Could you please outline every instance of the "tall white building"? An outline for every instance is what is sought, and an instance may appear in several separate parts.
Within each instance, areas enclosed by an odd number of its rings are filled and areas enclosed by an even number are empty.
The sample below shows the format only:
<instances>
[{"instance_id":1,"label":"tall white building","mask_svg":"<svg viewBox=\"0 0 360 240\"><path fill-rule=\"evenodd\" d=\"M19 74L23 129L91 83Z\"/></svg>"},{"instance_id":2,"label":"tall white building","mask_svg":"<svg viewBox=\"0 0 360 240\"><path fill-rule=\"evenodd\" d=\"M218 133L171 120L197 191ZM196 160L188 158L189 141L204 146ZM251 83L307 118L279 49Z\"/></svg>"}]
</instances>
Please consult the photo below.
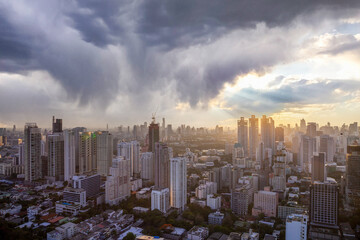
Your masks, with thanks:
<instances>
[{"instance_id":1,"label":"tall white building","mask_svg":"<svg viewBox=\"0 0 360 240\"><path fill-rule=\"evenodd\" d=\"M207 194L207 203L206 201L207 206L214 210L220 209L221 207L221 196L217 196L213 194L209 194L208 196Z\"/></svg>"},{"instance_id":2,"label":"tall white building","mask_svg":"<svg viewBox=\"0 0 360 240\"><path fill-rule=\"evenodd\" d=\"M111 205L118 204L118 202L124 199L130 195L130 160L126 159L123 157L118 157L112 161L112 166L110 169L110 176L107 176L107 179L105 183L105 201Z\"/></svg>"},{"instance_id":3,"label":"tall white building","mask_svg":"<svg viewBox=\"0 0 360 240\"><path fill-rule=\"evenodd\" d=\"M286 223L286 240L306 240L307 238L307 232L308 216L304 214L292 214L287 216Z\"/></svg>"},{"instance_id":4,"label":"tall white building","mask_svg":"<svg viewBox=\"0 0 360 240\"><path fill-rule=\"evenodd\" d=\"M320 147L319 152L323 152L326 153L326 162L329 163L333 162L336 148L334 138L328 135L321 135L320 138Z\"/></svg>"},{"instance_id":5,"label":"tall white building","mask_svg":"<svg viewBox=\"0 0 360 240\"><path fill-rule=\"evenodd\" d=\"M208 194L216 194L217 192L217 183L215 182L207 182L204 184L200 184L195 190L195 194L197 198L202 199L206 199Z\"/></svg>"},{"instance_id":6,"label":"tall white building","mask_svg":"<svg viewBox=\"0 0 360 240\"><path fill-rule=\"evenodd\" d=\"M300 153L299 151L300 157L300 165L305 172L311 173L311 160L314 154L316 147L316 142L315 138L310 137L306 135L302 135L300 145Z\"/></svg>"},{"instance_id":7,"label":"tall white building","mask_svg":"<svg viewBox=\"0 0 360 240\"><path fill-rule=\"evenodd\" d=\"M107 176L109 173L109 169L112 164L113 154L113 137L108 131L104 131L102 132L98 132L96 139L97 143L96 144L97 149L96 151L97 157L96 155L97 163L97 172L102 176Z\"/></svg>"},{"instance_id":8,"label":"tall white building","mask_svg":"<svg viewBox=\"0 0 360 240\"><path fill-rule=\"evenodd\" d=\"M61 132L51 134L47 135L48 157L48 171L47 176L52 177L55 181L60 181L64 180L64 142L63 133Z\"/></svg>"},{"instance_id":9,"label":"tall white building","mask_svg":"<svg viewBox=\"0 0 360 240\"><path fill-rule=\"evenodd\" d=\"M141 179L146 180L148 180L152 182L154 181L153 176L153 153L151 152L140 153L141 172L140 175Z\"/></svg>"},{"instance_id":10,"label":"tall white building","mask_svg":"<svg viewBox=\"0 0 360 240\"><path fill-rule=\"evenodd\" d=\"M35 180L40 179L44 176L42 176L41 152L41 129L37 127L36 123L26 123L24 130L24 151L25 173L25 181L31 182Z\"/></svg>"},{"instance_id":11,"label":"tall white building","mask_svg":"<svg viewBox=\"0 0 360 240\"><path fill-rule=\"evenodd\" d=\"M238 119L237 125L238 123L238 142L241 146L243 148L244 154L247 157L249 155L248 144L248 121L243 118L245 117L241 117L239 121Z\"/></svg>"},{"instance_id":12,"label":"tall white building","mask_svg":"<svg viewBox=\"0 0 360 240\"><path fill-rule=\"evenodd\" d=\"M64 181L70 181L75 174L76 170L76 160L75 141L75 134L73 131L69 130L64 130L63 135L64 133Z\"/></svg>"},{"instance_id":13,"label":"tall white building","mask_svg":"<svg viewBox=\"0 0 360 240\"><path fill-rule=\"evenodd\" d=\"M264 148L271 148L273 153L275 152L275 126L274 121L271 117L267 118L266 115L263 115L261 119L261 140L264 144Z\"/></svg>"},{"instance_id":14,"label":"tall white building","mask_svg":"<svg viewBox=\"0 0 360 240\"><path fill-rule=\"evenodd\" d=\"M255 115L252 115L250 119L249 117L249 155L253 160L256 156L256 148L258 147L259 141L259 123L258 118L255 117Z\"/></svg>"},{"instance_id":15,"label":"tall white building","mask_svg":"<svg viewBox=\"0 0 360 240\"><path fill-rule=\"evenodd\" d=\"M171 158L170 163L170 203L171 207L177 208L182 210L183 211L185 207L187 200L187 175L186 158L180 157L176 157L178 158Z\"/></svg>"},{"instance_id":16,"label":"tall white building","mask_svg":"<svg viewBox=\"0 0 360 240\"><path fill-rule=\"evenodd\" d=\"M118 156L122 156L130 160L130 170L131 176L139 177L140 173L140 145L138 141L133 141L129 142L122 142L118 144L118 148L117 150Z\"/></svg>"},{"instance_id":17,"label":"tall white building","mask_svg":"<svg viewBox=\"0 0 360 240\"><path fill-rule=\"evenodd\" d=\"M157 209L162 212L165 213L169 210L170 206L170 193L168 188L163 188L165 189L157 190L152 190L151 195L151 210L153 210Z\"/></svg>"}]
</instances>

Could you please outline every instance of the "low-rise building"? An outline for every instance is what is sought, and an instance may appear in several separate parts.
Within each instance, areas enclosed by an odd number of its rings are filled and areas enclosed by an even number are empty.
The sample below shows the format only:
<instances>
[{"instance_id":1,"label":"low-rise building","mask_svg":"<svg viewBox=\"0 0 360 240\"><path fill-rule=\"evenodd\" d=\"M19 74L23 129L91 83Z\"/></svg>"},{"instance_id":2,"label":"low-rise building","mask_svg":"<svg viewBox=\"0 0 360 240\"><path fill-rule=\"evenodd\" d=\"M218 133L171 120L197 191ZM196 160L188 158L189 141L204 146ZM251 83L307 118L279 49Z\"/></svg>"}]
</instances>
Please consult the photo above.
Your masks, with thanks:
<instances>
[{"instance_id":1,"label":"low-rise building","mask_svg":"<svg viewBox=\"0 0 360 240\"><path fill-rule=\"evenodd\" d=\"M187 233L187 235L186 239L189 240L205 240L209 235L209 229L205 227L194 226L194 227L190 229Z\"/></svg>"},{"instance_id":2,"label":"low-rise building","mask_svg":"<svg viewBox=\"0 0 360 240\"><path fill-rule=\"evenodd\" d=\"M56 214L66 214L75 216L78 215L81 208L81 205L75 203L63 201L60 201L56 202Z\"/></svg>"},{"instance_id":3,"label":"low-rise building","mask_svg":"<svg viewBox=\"0 0 360 240\"><path fill-rule=\"evenodd\" d=\"M218 196L213 194L209 194L208 196L207 194L207 206L214 210L220 209L221 207L221 196Z\"/></svg>"},{"instance_id":4,"label":"low-rise building","mask_svg":"<svg viewBox=\"0 0 360 240\"><path fill-rule=\"evenodd\" d=\"M224 217L224 214L218 211L217 212L211 213L208 215L208 223L211 225L221 225L223 221Z\"/></svg>"}]
</instances>

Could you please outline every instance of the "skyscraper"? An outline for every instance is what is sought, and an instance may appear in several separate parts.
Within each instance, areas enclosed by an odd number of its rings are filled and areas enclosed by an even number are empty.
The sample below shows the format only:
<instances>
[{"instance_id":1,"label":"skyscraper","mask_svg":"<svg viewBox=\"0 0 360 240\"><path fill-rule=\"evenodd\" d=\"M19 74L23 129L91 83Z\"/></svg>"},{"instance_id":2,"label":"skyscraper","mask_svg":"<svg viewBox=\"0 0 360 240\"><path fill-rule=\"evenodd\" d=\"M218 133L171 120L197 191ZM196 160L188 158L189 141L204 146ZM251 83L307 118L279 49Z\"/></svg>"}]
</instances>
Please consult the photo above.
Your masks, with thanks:
<instances>
[{"instance_id":1,"label":"skyscraper","mask_svg":"<svg viewBox=\"0 0 360 240\"><path fill-rule=\"evenodd\" d=\"M149 180L150 182L154 182L154 173L153 175L154 170L153 157L153 153L151 152L140 153L141 171L141 175L140 177L144 180Z\"/></svg>"},{"instance_id":2,"label":"skyscraper","mask_svg":"<svg viewBox=\"0 0 360 240\"><path fill-rule=\"evenodd\" d=\"M268 148L272 149L272 152L275 153L275 130L274 121L271 117L267 118L266 115L263 115L261 119L261 140L264 144L264 149Z\"/></svg>"},{"instance_id":3,"label":"skyscraper","mask_svg":"<svg viewBox=\"0 0 360 240\"><path fill-rule=\"evenodd\" d=\"M97 135L96 141L97 141L96 145L97 149L96 151L97 157L96 155L97 163L97 172L102 176L107 176L109 172L109 169L112 164L113 154L113 137L108 131L104 131L102 132L98 132Z\"/></svg>"},{"instance_id":4,"label":"skyscraper","mask_svg":"<svg viewBox=\"0 0 360 240\"><path fill-rule=\"evenodd\" d=\"M118 157L112 161L112 167L110 167L110 174L107 178L105 185L105 197L106 203L109 203L110 205L119 204L117 203L130 195L130 160L123 157Z\"/></svg>"},{"instance_id":5,"label":"skyscraper","mask_svg":"<svg viewBox=\"0 0 360 240\"><path fill-rule=\"evenodd\" d=\"M334 161L334 157L336 148L334 138L328 135L321 135L320 138L320 147L319 152L323 152L326 153L326 161L327 163L332 162Z\"/></svg>"},{"instance_id":6,"label":"skyscraper","mask_svg":"<svg viewBox=\"0 0 360 240\"><path fill-rule=\"evenodd\" d=\"M160 142L156 142L158 143L155 143L155 147L154 162L153 160L154 166L154 171L155 189L159 189L168 188L170 187L170 162L169 149L166 144Z\"/></svg>"},{"instance_id":7,"label":"skyscraper","mask_svg":"<svg viewBox=\"0 0 360 240\"><path fill-rule=\"evenodd\" d=\"M338 222L338 214L339 188L336 183L324 182L316 182L310 186L310 221L312 225L316 226L337 228Z\"/></svg>"},{"instance_id":8,"label":"skyscraper","mask_svg":"<svg viewBox=\"0 0 360 240\"><path fill-rule=\"evenodd\" d=\"M320 153L317 154L319 155L314 155L312 159L312 180L313 182L316 181L324 182L326 179L326 173L325 162L326 154L322 152Z\"/></svg>"},{"instance_id":9,"label":"skyscraper","mask_svg":"<svg viewBox=\"0 0 360 240\"><path fill-rule=\"evenodd\" d=\"M88 172L92 172L90 171L96 170L97 166L96 165L97 161L96 160L96 133L88 132L82 132L81 134L80 132L79 143L79 169L78 173L82 174Z\"/></svg>"},{"instance_id":10,"label":"skyscraper","mask_svg":"<svg viewBox=\"0 0 360 240\"><path fill-rule=\"evenodd\" d=\"M169 210L170 206L169 204L170 202L170 195L168 187L160 190L152 190L151 195L151 210L153 210L157 209L162 212L165 213Z\"/></svg>"},{"instance_id":11,"label":"skyscraper","mask_svg":"<svg viewBox=\"0 0 360 240\"><path fill-rule=\"evenodd\" d=\"M64 130L63 135L64 133L64 181L70 181L73 175L74 176L76 172L76 156L75 147L76 143L75 138L75 132L71 130Z\"/></svg>"},{"instance_id":12,"label":"skyscraper","mask_svg":"<svg viewBox=\"0 0 360 240\"><path fill-rule=\"evenodd\" d=\"M82 127L77 127L72 129L73 133L74 131L75 142L74 146L75 150L75 171L76 173L80 173L83 172L79 169L83 169L80 166L80 156L79 152L80 140L81 140L80 136L82 132L86 132L87 131L86 128Z\"/></svg>"},{"instance_id":13,"label":"skyscraper","mask_svg":"<svg viewBox=\"0 0 360 240\"><path fill-rule=\"evenodd\" d=\"M41 157L41 129L37 127L36 123L26 123L24 130L24 151L25 173L25 181L31 182L42 178Z\"/></svg>"},{"instance_id":14,"label":"skyscraper","mask_svg":"<svg viewBox=\"0 0 360 240\"><path fill-rule=\"evenodd\" d=\"M306 132L306 123L305 119L301 119L300 124L300 131L305 134Z\"/></svg>"},{"instance_id":15,"label":"skyscraper","mask_svg":"<svg viewBox=\"0 0 360 240\"><path fill-rule=\"evenodd\" d=\"M170 163L170 206L181 210L182 211L184 210L187 200L187 175L186 158L176 157L178 158L171 158Z\"/></svg>"},{"instance_id":16,"label":"skyscraper","mask_svg":"<svg viewBox=\"0 0 360 240\"><path fill-rule=\"evenodd\" d=\"M346 190L347 196L350 201L355 204L359 204L360 196L360 146L354 145L352 146L348 146L347 149L348 154L347 155L346 167L347 171L346 178Z\"/></svg>"},{"instance_id":17,"label":"skyscraper","mask_svg":"<svg viewBox=\"0 0 360 240\"><path fill-rule=\"evenodd\" d=\"M259 141L259 123L258 118L255 117L255 115L252 115L250 119L249 117L249 154L252 159L255 159L256 157L256 148L258 147Z\"/></svg>"},{"instance_id":18,"label":"skyscraper","mask_svg":"<svg viewBox=\"0 0 360 240\"><path fill-rule=\"evenodd\" d=\"M248 121L243 118L245 117L241 117L240 120L237 121L238 133L238 143L240 144L244 151L244 155L247 157L249 152L248 147Z\"/></svg>"},{"instance_id":19,"label":"skyscraper","mask_svg":"<svg viewBox=\"0 0 360 240\"><path fill-rule=\"evenodd\" d=\"M56 121L54 115L53 118L52 129L53 133L63 132L62 131L62 119L56 119Z\"/></svg>"},{"instance_id":20,"label":"skyscraper","mask_svg":"<svg viewBox=\"0 0 360 240\"><path fill-rule=\"evenodd\" d=\"M278 142L284 142L284 128L280 127L276 127L275 130L275 141Z\"/></svg>"},{"instance_id":21,"label":"skyscraper","mask_svg":"<svg viewBox=\"0 0 360 240\"><path fill-rule=\"evenodd\" d=\"M132 141L130 142L122 142L118 144L118 156L123 156L128 159L130 160L130 172L132 177L139 177L140 175L140 145L138 141Z\"/></svg>"},{"instance_id":22,"label":"skyscraper","mask_svg":"<svg viewBox=\"0 0 360 240\"><path fill-rule=\"evenodd\" d=\"M60 181L64 180L64 140L63 133L61 132L57 132L55 133L50 134L47 136L48 156L48 171L47 176L54 178L55 181Z\"/></svg>"},{"instance_id":23,"label":"skyscraper","mask_svg":"<svg viewBox=\"0 0 360 240\"><path fill-rule=\"evenodd\" d=\"M159 142L160 137L159 128L159 124L156 124L155 122L155 118L153 118L153 120L149 127L148 140L149 138L149 146L148 151L150 152L154 152L155 150L155 143L158 142Z\"/></svg>"},{"instance_id":24,"label":"skyscraper","mask_svg":"<svg viewBox=\"0 0 360 240\"><path fill-rule=\"evenodd\" d=\"M300 148L300 153L299 151L300 159L299 164L305 172L310 173L311 171L311 160L313 155L316 148L316 143L315 138L305 135L302 135L301 137Z\"/></svg>"},{"instance_id":25,"label":"skyscraper","mask_svg":"<svg viewBox=\"0 0 360 240\"><path fill-rule=\"evenodd\" d=\"M314 122L308 122L307 128L306 131L306 135L307 135L313 138L316 137L316 123Z\"/></svg>"}]
</instances>

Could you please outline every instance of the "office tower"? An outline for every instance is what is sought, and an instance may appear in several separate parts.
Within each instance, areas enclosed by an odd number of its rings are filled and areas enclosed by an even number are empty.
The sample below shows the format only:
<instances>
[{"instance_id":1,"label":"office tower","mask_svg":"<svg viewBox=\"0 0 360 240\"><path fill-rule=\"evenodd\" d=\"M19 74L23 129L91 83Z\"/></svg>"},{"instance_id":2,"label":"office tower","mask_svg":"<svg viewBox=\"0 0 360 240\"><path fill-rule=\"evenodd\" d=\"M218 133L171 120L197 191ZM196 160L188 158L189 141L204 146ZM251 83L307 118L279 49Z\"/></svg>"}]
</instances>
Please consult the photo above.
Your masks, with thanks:
<instances>
[{"instance_id":1,"label":"office tower","mask_svg":"<svg viewBox=\"0 0 360 240\"><path fill-rule=\"evenodd\" d=\"M259 144L257 148L256 158L256 162L260 164L260 168L262 169L264 168L265 152L264 144L261 140L261 142L259 142Z\"/></svg>"},{"instance_id":2,"label":"office tower","mask_svg":"<svg viewBox=\"0 0 360 240\"><path fill-rule=\"evenodd\" d=\"M302 133L306 133L306 121L303 119L301 119L300 124L300 130Z\"/></svg>"},{"instance_id":3,"label":"office tower","mask_svg":"<svg viewBox=\"0 0 360 240\"><path fill-rule=\"evenodd\" d=\"M56 181L63 181L64 179L64 137L62 132L57 132L55 133L50 134L47 136L48 156L48 171L47 176L51 177L52 178Z\"/></svg>"},{"instance_id":4,"label":"office tower","mask_svg":"<svg viewBox=\"0 0 360 240\"><path fill-rule=\"evenodd\" d=\"M97 143L96 138L97 133L87 132L82 132L81 134L80 132L79 143L79 171L78 173L82 174L88 172L90 172L96 170L97 166L97 162L96 157L97 157L96 150L97 150L96 143Z\"/></svg>"},{"instance_id":5,"label":"office tower","mask_svg":"<svg viewBox=\"0 0 360 240\"><path fill-rule=\"evenodd\" d=\"M64 130L63 135L64 133L64 181L70 181L75 174L76 172L76 153L75 149L76 143L75 136L75 132L71 130Z\"/></svg>"},{"instance_id":6,"label":"office tower","mask_svg":"<svg viewBox=\"0 0 360 240\"><path fill-rule=\"evenodd\" d=\"M268 148L272 149L273 154L275 151L275 132L274 121L271 117L267 118L266 115L262 115L264 116L261 119L261 140L264 144L264 149Z\"/></svg>"},{"instance_id":7,"label":"office tower","mask_svg":"<svg viewBox=\"0 0 360 240\"><path fill-rule=\"evenodd\" d=\"M297 240L306 240L307 238L307 227L308 221L309 219L307 215L303 214L291 214L287 216L286 223L286 239Z\"/></svg>"},{"instance_id":8,"label":"office tower","mask_svg":"<svg viewBox=\"0 0 360 240\"><path fill-rule=\"evenodd\" d=\"M140 173L140 145L138 141L132 141L130 142L122 142L118 144L118 156L124 156L125 158L130 160L130 172L132 177L139 177Z\"/></svg>"},{"instance_id":9,"label":"office tower","mask_svg":"<svg viewBox=\"0 0 360 240\"><path fill-rule=\"evenodd\" d=\"M165 213L169 210L170 206L170 195L168 187L160 190L152 190L151 195L151 210L153 210L157 209L162 212Z\"/></svg>"},{"instance_id":10,"label":"office tower","mask_svg":"<svg viewBox=\"0 0 360 240\"><path fill-rule=\"evenodd\" d=\"M56 119L56 121L54 115L53 117L52 128L52 132L55 133L63 132L62 131L62 119Z\"/></svg>"},{"instance_id":11,"label":"office tower","mask_svg":"<svg viewBox=\"0 0 360 240\"><path fill-rule=\"evenodd\" d=\"M82 132L86 132L87 131L86 128L82 127L77 127L72 129L73 133L74 131L75 143L74 145L75 149L75 172L79 174L82 173L82 167L80 165L80 157L79 152L80 140L81 140L80 136Z\"/></svg>"},{"instance_id":12,"label":"office tower","mask_svg":"<svg viewBox=\"0 0 360 240\"><path fill-rule=\"evenodd\" d=\"M168 188L170 187L170 161L169 150L166 144L160 142L156 142L155 145L154 152L155 150L153 165L154 163L154 168L153 166L154 171L155 189L159 189Z\"/></svg>"},{"instance_id":13,"label":"office tower","mask_svg":"<svg viewBox=\"0 0 360 240\"><path fill-rule=\"evenodd\" d=\"M315 155L313 156L312 161L312 182L317 181L323 182L326 181L326 173L325 162L326 154L322 152Z\"/></svg>"},{"instance_id":14,"label":"office tower","mask_svg":"<svg viewBox=\"0 0 360 240\"><path fill-rule=\"evenodd\" d=\"M308 136L313 138L316 137L316 123L314 122L308 122L307 128L306 131L306 135L308 135Z\"/></svg>"},{"instance_id":15,"label":"office tower","mask_svg":"<svg viewBox=\"0 0 360 240\"><path fill-rule=\"evenodd\" d=\"M359 202L360 196L360 146L356 146L352 145L354 146L348 146L347 149L348 155L347 153L346 170L347 168L346 177L346 191L348 199L354 204L360 204L360 200Z\"/></svg>"},{"instance_id":16,"label":"office tower","mask_svg":"<svg viewBox=\"0 0 360 240\"><path fill-rule=\"evenodd\" d=\"M339 188L336 183L326 182L314 182L310 188L310 221L311 225L324 227L337 228L338 222L338 214Z\"/></svg>"},{"instance_id":17,"label":"office tower","mask_svg":"<svg viewBox=\"0 0 360 240\"><path fill-rule=\"evenodd\" d=\"M243 149L244 153L244 154L247 158L249 152L248 147L248 121L243 118L245 117L241 117L240 120L237 121L238 133L238 142Z\"/></svg>"},{"instance_id":18,"label":"office tower","mask_svg":"<svg viewBox=\"0 0 360 240\"><path fill-rule=\"evenodd\" d=\"M302 135L300 145L299 160L300 158L299 164L305 172L310 173L311 171L311 160L313 155L315 151L316 139L306 135Z\"/></svg>"},{"instance_id":19,"label":"office tower","mask_svg":"<svg viewBox=\"0 0 360 240\"><path fill-rule=\"evenodd\" d=\"M326 153L326 161L327 163L332 162L334 161L334 157L336 148L334 138L328 135L321 135L320 138L320 147L319 152L323 152Z\"/></svg>"},{"instance_id":20,"label":"office tower","mask_svg":"<svg viewBox=\"0 0 360 240\"><path fill-rule=\"evenodd\" d=\"M31 182L42 178L41 157L41 129L37 127L36 123L27 123L24 128L24 151L25 173L25 181Z\"/></svg>"},{"instance_id":21,"label":"office tower","mask_svg":"<svg viewBox=\"0 0 360 240\"><path fill-rule=\"evenodd\" d=\"M79 175L73 176L72 181L73 179L73 187L76 188L81 188L85 190L86 190L86 194L87 198L93 197L100 193L100 182L101 184L100 176L99 174L96 174L88 176L84 175Z\"/></svg>"},{"instance_id":22,"label":"office tower","mask_svg":"<svg viewBox=\"0 0 360 240\"><path fill-rule=\"evenodd\" d=\"M249 117L249 156L253 159L257 158L256 157L256 150L258 146L259 142L259 123L258 118L255 117L255 115L252 115L250 119Z\"/></svg>"},{"instance_id":23,"label":"office tower","mask_svg":"<svg viewBox=\"0 0 360 240\"><path fill-rule=\"evenodd\" d=\"M209 171L209 181L211 182L215 182L217 183L217 187L218 189L222 189L223 183L221 181L221 173L220 168L213 168L213 169Z\"/></svg>"},{"instance_id":24,"label":"office tower","mask_svg":"<svg viewBox=\"0 0 360 240\"><path fill-rule=\"evenodd\" d=\"M24 165L25 159L25 147L24 143L20 143L22 144L19 144L19 158L18 165Z\"/></svg>"},{"instance_id":25,"label":"office tower","mask_svg":"<svg viewBox=\"0 0 360 240\"><path fill-rule=\"evenodd\" d=\"M140 175L143 180L150 180L148 181L154 182L154 176L153 174L154 170L153 157L153 153L151 152L140 153L141 171L141 175Z\"/></svg>"},{"instance_id":26,"label":"office tower","mask_svg":"<svg viewBox=\"0 0 360 240\"><path fill-rule=\"evenodd\" d=\"M107 176L109 172L109 169L112 164L113 154L113 137L108 131L104 131L102 132L98 132L97 135L96 139L96 143L97 151L96 149L97 168L97 172L102 176Z\"/></svg>"},{"instance_id":27,"label":"office tower","mask_svg":"<svg viewBox=\"0 0 360 240\"><path fill-rule=\"evenodd\" d=\"M243 216L248 214L248 210L249 206L253 201L253 188L252 183L247 183L249 184L237 185L231 192L231 208L233 213L237 215Z\"/></svg>"},{"instance_id":28,"label":"office tower","mask_svg":"<svg viewBox=\"0 0 360 240\"><path fill-rule=\"evenodd\" d=\"M187 174L186 159L181 157L176 157L178 158L171 158L170 163L170 206L181 210L182 211L184 210L187 200Z\"/></svg>"},{"instance_id":29,"label":"office tower","mask_svg":"<svg viewBox=\"0 0 360 240\"><path fill-rule=\"evenodd\" d=\"M148 151L150 152L154 152L155 150L155 143L159 142L160 137L159 134L159 124L156 124L155 122L155 118L153 118L153 120L149 127L149 131L148 135L149 145Z\"/></svg>"},{"instance_id":30,"label":"office tower","mask_svg":"<svg viewBox=\"0 0 360 240\"><path fill-rule=\"evenodd\" d=\"M285 191L286 185L286 173L285 169L286 165L285 164L284 155L276 155L276 159L274 164L273 167L274 172L273 173L272 183L273 191Z\"/></svg>"},{"instance_id":31,"label":"office tower","mask_svg":"<svg viewBox=\"0 0 360 240\"><path fill-rule=\"evenodd\" d=\"M122 200L130 196L130 160L123 157L118 157L112 161L112 167L110 167L110 176L108 176L105 185L105 201L111 205L117 204Z\"/></svg>"},{"instance_id":32,"label":"office tower","mask_svg":"<svg viewBox=\"0 0 360 240\"><path fill-rule=\"evenodd\" d=\"M278 142L284 142L284 128L280 127L276 127L275 130L275 141Z\"/></svg>"},{"instance_id":33,"label":"office tower","mask_svg":"<svg viewBox=\"0 0 360 240\"><path fill-rule=\"evenodd\" d=\"M268 217L276 217L277 211L278 199L278 195L276 192L264 191L259 191L254 194L254 206L252 210L252 215L257 216L261 213L263 213Z\"/></svg>"}]
</instances>

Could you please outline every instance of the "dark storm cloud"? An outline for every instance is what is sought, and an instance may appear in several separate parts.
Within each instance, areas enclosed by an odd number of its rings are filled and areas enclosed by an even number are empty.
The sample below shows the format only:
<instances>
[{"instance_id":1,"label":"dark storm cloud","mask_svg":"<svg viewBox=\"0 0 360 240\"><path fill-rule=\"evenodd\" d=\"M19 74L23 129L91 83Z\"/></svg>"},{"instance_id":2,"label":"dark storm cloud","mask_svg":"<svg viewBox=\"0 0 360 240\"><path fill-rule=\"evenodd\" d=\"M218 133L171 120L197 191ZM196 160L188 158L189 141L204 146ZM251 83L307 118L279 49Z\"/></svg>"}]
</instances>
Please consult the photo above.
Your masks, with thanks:
<instances>
[{"instance_id":1,"label":"dark storm cloud","mask_svg":"<svg viewBox=\"0 0 360 240\"><path fill-rule=\"evenodd\" d=\"M176 97L195 106L200 102L206 105L208 100L216 96L226 82L231 82L236 76L253 71L262 72L275 65L291 58L292 43L287 41L286 36L270 36L256 32L259 23L265 23L265 30L280 27L286 28L300 17L310 22L328 18L349 17L358 11L360 1L267 1L237 1L233 0L201 1L184 0L180 1L117 1L113 0L101 1L68 1L55 2L43 1L31 2L27 1L11 2L1 1L0 6L0 71L7 72L34 70L44 70L50 73L68 93L68 97L81 103L98 102L103 108L119 94L128 94L135 103L148 96L151 90L163 88L174 82ZM249 40L245 29L254 30L253 39ZM227 43L220 46L212 46L223 39L228 39ZM260 41L259 46L250 45L255 41ZM22 13L27 8L31 9Z\"/></svg>"}]
</instances>

